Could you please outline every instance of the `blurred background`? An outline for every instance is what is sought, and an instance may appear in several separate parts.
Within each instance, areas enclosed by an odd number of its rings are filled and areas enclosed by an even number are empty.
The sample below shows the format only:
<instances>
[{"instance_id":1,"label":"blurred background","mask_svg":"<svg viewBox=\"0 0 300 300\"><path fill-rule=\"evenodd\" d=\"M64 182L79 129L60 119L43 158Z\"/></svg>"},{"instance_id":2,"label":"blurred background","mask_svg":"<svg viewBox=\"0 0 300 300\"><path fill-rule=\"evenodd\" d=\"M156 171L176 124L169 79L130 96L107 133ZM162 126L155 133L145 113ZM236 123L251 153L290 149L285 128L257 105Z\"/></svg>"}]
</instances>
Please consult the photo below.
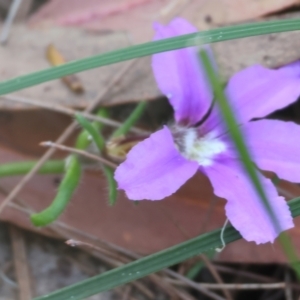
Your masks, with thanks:
<instances>
[{"instance_id":1,"label":"blurred background","mask_svg":"<svg viewBox=\"0 0 300 300\"><path fill-rule=\"evenodd\" d=\"M145 202L135 205L120 192L116 206L108 206L108 192L105 179L98 168L87 168L79 186L64 214L54 224L38 230L30 223L29 214L43 209L49 205L55 196L63 175L34 175L13 200L0 209L0 299L13 299L28 300L90 277L137 258L171 246L200 234L224 226L224 201L214 196L209 182L205 177L198 174L176 193L164 201L152 203ZM200 30L204 30L243 23L288 18L300 17L300 0L63 0L0 0L0 82L66 62L150 41L153 35L152 22L166 23L176 16L185 17ZM111 119L123 122L139 101L147 101L147 107L137 125L141 129L152 131L172 120L172 110L167 101L160 93L154 81L149 57L86 71L64 79L48 82L0 97L0 163L38 160L46 149L39 146L39 142L58 139L72 121L72 117L58 111L62 108L84 110L97 100L99 105L108 108ZM208 253L194 258L172 268L173 275L162 273L88 299L244 299L298 299L300 288L278 245L257 246L240 240L228 246L220 253ZM300 33L296 31L211 44L221 76L225 82L236 72L248 66L258 63L271 68L276 68L300 59ZM19 184L22 176L0 177L0 201L4 201L11 191ZM268 117L300 122L300 111L298 102L283 110ZM280 193L288 200L300 195L299 185L281 181L278 187ZM300 249L300 233L296 226L290 233L296 247ZM79 131L74 129L64 143L72 147ZM201 294L201 284L206 284L215 294L215 298ZM70 239L81 241L74 247L67 246L64 242ZM66 153L57 151L53 158L66 158ZM108 136L112 129L106 128L103 133Z\"/></svg>"}]
</instances>

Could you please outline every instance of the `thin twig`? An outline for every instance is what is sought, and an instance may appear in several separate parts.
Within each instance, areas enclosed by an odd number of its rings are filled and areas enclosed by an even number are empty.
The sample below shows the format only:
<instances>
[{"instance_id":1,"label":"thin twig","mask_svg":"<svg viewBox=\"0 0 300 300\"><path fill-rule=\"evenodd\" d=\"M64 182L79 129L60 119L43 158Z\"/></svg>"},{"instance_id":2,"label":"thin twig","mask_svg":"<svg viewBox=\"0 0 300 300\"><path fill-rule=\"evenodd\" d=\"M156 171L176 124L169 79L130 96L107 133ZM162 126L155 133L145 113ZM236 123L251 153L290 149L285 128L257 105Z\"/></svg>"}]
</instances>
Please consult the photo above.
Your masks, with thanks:
<instances>
[{"instance_id":1,"label":"thin twig","mask_svg":"<svg viewBox=\"0 0 300 300\"><path fill-rule=\"evenodd\" d=\"M90 243L72 239L70 239L65 242L65 243L70 246L73 247L78 247L86 249L87 248L99 252L123 263L128 262L128 259L124 258L124 256L122 256L117 252L110 249L107 249L103 247L99 247Z\"/></svg>"},{"instance_id":2,"label":"thin twig","mask_svg":"<svg viewBox=\"0 0 300 300\"><path fill-rule=\"evenodd\" d=\"M196 300L200 298L198 298L196 299L195 297L191 295L188 291L180 290L179 289L178 293L181 299L186 300Z\"/></svg>"},{"instance_id":3,"label":"thin twig","mask_svg":"<svg viewBox=\"0 0 300 300\"><path fill-rule=\"evenodd\" d=\"M214 266L211 262L207 257L206 255L202 254L200 254L200 256L202 260L207 268L211 273L219 285L223 284L223 281L220 275ZM222 291L225 297L229 300L233 300L233 298L230 292L226 289L222 289Z\"/></svg>"},{"instance_id":4,"label":"thin twig","mask_svg":"<svg viewBox=\"0 0 300 300\"><path fill-rule=\"evenodd\" d=\"M12 244L13 253L16 276L19 288L19 300L31 300L32 298L31 285L29 267L27 263L26 251L26 247L24 239L23 234L20 229L19 229L13 225L10 225L10 233Z\"/></svg>"},{"instance_id":5,"label":"thin twig","mask_svg":"<svg viewBox=\"0 0 300 300\"><path fill-rule=\"evenodd\" d=\"M222 284L223 282L222 278L221 277L216 270L214 266L209 259L208 260L205 254L200 254L200 256L202 259L205 265L211 273L216 281L217 283ZM163 210L164 213L179 230L183 235L185 238L189 239L191 238L187 231L182 227L180 223L173 219L173 217L169 214L167 210ZM226 298L228 300L233 300L233 299L229 291L225 289L223 289L222 292Z\"/></svg>"},{"instance_id":6,"label":"thin twig","mask_svg":"<svg viewBox=\"0 0 300 300\"><path fill-rule=\"evenodd\" d=\"M121 297L122 297L124 292L123 293L124 287L120 287L122 288L118 288L113 291L116 293ZM137 300L135 297L131 296L129 296L128 300Z\"/></svg>"},{"instance_id":7,"label":"thin twig","mask_svg":"<svg viewBox=\"0 0 300 300\"><path fill-rule=\"evenodd\" d=\"M14 20L20 6L22 2L22 0L13 0L12 4L10 6L8 14L4 22L4 23L0 36L0 42L3 46L6 43L8 38L11 26Z\"/></svg>"},{"instance_id":8,"label":"thin twig","mask_svg":"<svg viewBox=\"0 0 300 300\"><path fill-rule=\"evenodd\" d=\"M106 159L100 156L92 154L86 151L63 145L55 143L51 141L47 141L39 143L41 146L53 148L57 149L71 153L78 154L86 157L100 162L103 163L103 164L115 169L117 166L117 165Z\"/></svg>"},{"instance_id":9,"label":"thin twig","mask_svg":"<svg viewBox=\"0 0 300 300\"><path fill-rule=\"evenodd\" d=\"M8 195L0 205L0 214L8 203L14 199L26 184L38 171L43 164L55 153L56 148L51 148L46 151L42 157L40 158L36 164L21 180ZM101 101L108 93L112 87L116 85L119 81L133 65L137 60L133 60L126 64L126 66L117 73L108 84L105 89L100 92L97 96L85 110L84 112L90 112L98 106ZM77 122L73 121L65 130L55 142L55 143L60 144L64 142L71 134L77 127Z\"/></svg>"},{"instance_id":10,"label":"thin twig","mask_svg":"<svg viewBox=\"0 0 300 300\"><path fill-rule=\"evenodd\" d=\"M129 259L125 257L121 257L116 251L108 250L102 247L99 247L93 244L76 240L72 239L71 239L64 242L68 245L73 247L77 246L78 247L87 247L93 250L97 251L97 254L101 253L101 257L103 258L107 255L110 258L106 258L110 264L114 264L115 267L117 262L118 262L118 266L120 266L131 261L133 259ZM171 285L167 283L161 278L156 274L152 274L147 277L150 279L158 286L169 295L170 295L171 299L177 296L178 295L178 291Z\"/></svg>"},{"instance_id":11,"label":"thin twig","mask_svg":"<svg viewBox=\"0 0 300 300\"><path fill-rule=\"evenodd\" d=\"M252 280L259 281L267 283L274 283L274 280L271 278L263 275L257 274L247 271L242 270L238 270L235 268L233 268L226 266L221 265L214 263L214 266L219 272L226 273L234 275L236 275Z\"/></svg>"},{"instance_id":12,"label":"thin twig","mask_svg":"<svg viewBox=\"0 0 300 300\"><path fill-rule=\"evenodd\" d=\"M124 288L124 290L123 294L121 298L121 300L129 300L130 294L132 290L132 287L130 286L128 286Z\"/></svg>"},{"instance_id":13,"label":"thin twig","mask_svg":"<svg viewBox=\"0 0 300 300\"><path fill-rule=\"evenodd\" d=\"M193 288L197 290L211 298L217 300L224 300L226 299L208 290L206 287L202 286L186 277L170 269L165 269L162 271L166 274L167 274L172 277L179 279L180 281L188 286ZM218 284L217 284L215 285L220 285Z\"/></svg>"},{"instance_id":14,"label":"thin twig","mask_svg":"<svg viewBox=\"0 0 300 300\"><path fill-rule=\"evenodd\" d=\"M18 289L19 287L17 283L11 279L0 270L0 277L3 281L5 283L11 286L15 289Z\"/></svg>"},{"instance_id":15,"label":"thin twig","mask_svg":"<svg viewBox=\"0 0 300 300\"><path fill-rule=\"evenodd\" d=\"M110 257L108 257L103 253L103 249L100 248L92 245L88 243L82 242L75 240L69 240L65 243L72 247L79 246L79 247L86 246L94 250L97 250L97 254L86 251L91 254L92 254L108 264L114 267L119 267L123 265L124 263L119 261L118 259ZM155 299L155 295L146 287L141 282L135 281L130 284L132 284L150 299Z\"/></svg>"},{"instance_id":16,"label":"thin twig","mask_svg":"<svg viewBox=\"0 0 300 300\"><path fill-rule=\"evenodd\" d=\"M131 259L137 259L141 258L141 256L131 251L127 250L115 245L105 242L106 245L111 248L124 254L127 256L131 257ZM168 269L165 269L161 271L161 272L171 276L174 277L178 278L178 276L180 276L179 278L183 279L189 286L194 287L194 281L190 280L184 276L182 276L176 272L172 270ZM197 290L210 297L213 299L220 300L225 300L224 298L213 293L203 288L203 290L201 287L197 286ZM148 276L157 276L156 274L152 274ZM96 249L95 247L93 244L93 248ZM73 229L74 228L70 229L73 230ZM104 242L104 241L100 241L103 242Z\"/></svg>"},{"instance_id":17,"label":"thin twig","mask_svg":"<svg viewBox=\"0 0 300 300\"><path fill-rule=\"evenodd\" d=\"M81 249L84 249L86 252L112 266L117 267L123 265L123 263L116 260L116 259L108 257L104 254L99 251L112 255L114 253L110 253L105 250L87 243L77 241L73 240L73 243L77 243ZM56 221L50 225L49 224L49 229L52 229L54 233L58 234L62 238L67 238L67 235L63 233L67 226L69 231L73 231L72 235L78 234L76 229L74 230L63 223ZM8 207L15 209L29 215L36 212L29 208L30 207L25 207L21 206L21 203L27 206L21 199L17 198L18 202L22 202L19 204L17 203L8 203ZM133 282L132 284L150 299L154 299L152 293L144 286L139 282ZM91 247L98 250L97 252L90 251L85 249L81 247L82 245L87 246ZM0 191L5 194L7 193L4 188L0 186ZM72 242L70 240L70 246L72 246ZM112 252L112 250L109 251Z\"/></svg>"},{"instance_id":18,"label":"thin twig","mask_svg":"<svg viewBox=\"0 0 300 300\"><path fill-rule=\"evenodd\" d=\"M285 293L285 299L288 300L293 300L293 294L291 286L290 287L291 277L289 271L289 269L285 268L284 270L285 284L286 282Z\"/></svg>"},{"instance_id":19,"label":"thin twig","mask_svg":"<svg viewBox=\"0 0 300 300\"><path fill-rule=\"evenodd\" d=\"M286 287L286 283L284 282L268 283L237 283L231 284L223 283L225 284L213 283L201 283L193 282L198 286L206 289L215 290L225 289L230 290L249 290L270 289L283 289ZM171 283L179 285L183 285L187 286L190 285L179 280L165 279Z\"/></svg>"},{"instance_id":20,"label":"thin twig","mask_svg":"<svg viewBox=\"0 0 300 300\"><path fill-rule=\"evenodd\" d=\"M89 239L91 243L85 243L84 241L84 246L88 246L89 248L83 247L85 251L111 265L116 266L120 266L129 261L128 257L132 259L137 259L141 258L141 256L131 251L103 240L100 240L90 235L59 221L56 221L48 227L53 230L53 232L57 234L63 238L67 238L70 236L76 236L81 239ZM161 278L158 274L149 274L149 279L153 280L155 283L160 282L160 287L168 294L172 297L176 292L177 294L180 292L166 281L165 278ZM27 214L31 214L35 212L21 199L18 196L16 200L20 203L9 203L8 206L12 208ZM209 291L208 292L212 299L223 300L225 299ZM118 261L114 258L111 257L117 257L117 253L121 253L126 256L120 261ZM169 274L169 271L172 275L177 273L171 270L166 269L160 272ZM7 195L7 193L4 188L0 186L0 191ZM74 246L77 243L81 243L77 240L73 240ZM193 281L187 279L187 284L194 283ZM182 296L183 299L188 300L187 297ZM97 246L95 245L101 245L101 248ZM95 252L98 248L100 251ZM93 249L89 250L91 248L91 244ZM200 290L199 286L198 288L199 292ZM206 291L204 289L204 294ZM118 260L120 259L118 256ZM106 256L109 255L110 257Z\"/></svg>"},{"instance_id":21,"label":"thin twig","mask_svg":"<svg viewBox=\"0 0 300 300\"><path fill-rule=\"evenodd\" d=\"M56 104L44 102L36 100L29 99L13 95L6 95L0 97L1 99L11 101L27 104L36 106L40 107L61 113L71 116L75 116L76 114L80 114L89 120L103 123L103 124L118 128L122 125L122 123L111 119L98 116L88 113L84 111L77 111L73 109ZM149 134L149 132L132 126L130 130L131 131L138 134Z\"/></svg>"}]
</instances>

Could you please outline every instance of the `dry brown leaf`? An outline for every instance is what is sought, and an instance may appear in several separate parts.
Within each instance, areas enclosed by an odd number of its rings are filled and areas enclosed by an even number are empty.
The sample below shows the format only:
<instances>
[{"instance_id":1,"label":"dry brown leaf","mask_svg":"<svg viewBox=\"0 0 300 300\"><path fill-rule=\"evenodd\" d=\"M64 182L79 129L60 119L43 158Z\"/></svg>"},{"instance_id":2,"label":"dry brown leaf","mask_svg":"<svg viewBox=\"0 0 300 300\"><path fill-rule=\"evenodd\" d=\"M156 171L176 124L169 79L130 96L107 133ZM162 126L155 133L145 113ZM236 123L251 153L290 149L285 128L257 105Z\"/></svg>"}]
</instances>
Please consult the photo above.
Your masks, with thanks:
<instances>
[{"instance_id":1,"label":"dry brown leaf","mask_svg":"<svg viewBox=\"0 0 300 300\"><path fill-rule=\"evenodd\" d=\"M225 218L223 205L225 201L218 199L212 202L211 188L207 179L199 175L188 182L179 192L165 200L156 202L144 201L136 206L130 201L120 194L117 205L113 207L108 206L106 181L99 172L89 172L85 174L77 191L66 211L58 220L63 223L90 236L110 242L142 254L148 254L171 246L203 233L223 226ZM234 262L249 262L256 263L281 262L286 261L278 244L270 244L257 246L253 243L238 241L227 246L217 259L221 261ZM57 178L61 177L44 175L35 177L25 188L20 197L30 206L39 211L46 207L55 195ZM1 216L2 220L12 222L25 228L43 233L42 229L35 229L30 223L27 215L11 208L7 208ZM29 158L1 147L0 149L1 163L5 161L14 161ZM296 227L290 231L296 250L300 248L299 230L300 220L296 218ZM7 189L11 188L19 181L19 177L1 179L1 185Z\"/></svg>"},{"instance_id":2,"label":"dry brown leaf","mask_svg":"<svg viewBox=\"0 0 300 300\"><path fill-rule=\"evenodd\" d=\"M162 21L178 14L186 18L192 22L201 30L217 26L252 20L262 16L289 8L300 4L300 0L193 0L120 0L114 1L106 0L102 1L92 0L83 1L77 0L51 0L32 16L30 24L36 26L46 25L53 25L78 26L95 30L112 30L116 31L123 30L128 31L133 38L135 42L144 42L149 40L152 36L151 24L155 21Z\"/></svg>"},{"instance_id":3,"label":"dry brown leaf","mask_svg":"<svg viewBox=\"0 0 300 300\"><path fill-rule=\"evenodd\" d=\"M187 18L195 24L201 30L213 27L237 23L241 23L259 18L269 14L273 14L294 6L300 5L300 0L207 0L205 1L191 1L191 4L183 11L181 15Z\"/></svg>"},{"instance_id":4,"label":"dry brown leaf","mask_svg":"<svg viewBox=\"0 0 300 300\"><path fill-rule=\"evenodd\" d=\"M80 185L66 211L59 219L59 221L88 235L108 241L143 254L148 254L171 246L203 233L223 226L225 219L224 206L226 201L213 197L209 180L199 173L186 184L174 195L163 201L142 201L136 206L121 193L115 207L108 207L107 183L100 171L87 171L82 178ZM68 121L53 112L47 119L37 111L29 116L29 112L17 112L12 114L12 122L3 120L0 129L0 140L9 140L16 150L16 144L23 150L26 143L32 146L26 153L36 153L40 151L35 141L41 136L45 139L50 139L60 133L62 124ZM271 245L257 246L253 243L239 242L230 245L219 255L218 260L236 262L273 262L284 261L284 257L278 245ZM60 175L36 175L18 196L28 205L38 211L46 207L51 201L55 195ZM0 217L5 220L31 230L36 230L29 222L28 215L8 207ZM1 146L0 151L0 163L32 159L32 156ZM8 190L13 188L19 181L21 177L1 178L0 186ZM296 219L296 228L290 231L297 249L300 249L299 227L300 220ZM292 198L300 194L300 187L285 183L282 187L290 193ZM44 118L43 126L37 126L39 120ZM39 233L44 233L42 229L37 229ZM32 126L27 125L30 118ZM25 113L28 118L20 116ZM16 132L18 128L23 130ZM0 198L3 201L3 194Z\"/></svg>"},{"instance_id":5,"label":"dry brown leaf","mask_svg":"<svg viewBox=\"0 0 300 300\"><path fill-rule=\"evenodd\" d=\"M98 54L128 46L129 42L126 34L120 32L116 32L104 34L96 33L89 33L82 29L58 28L50 28L29 30L26 26L15 26L12 32L9 43L6 47L0 47L0 56L1 60L0 73L0 81L1 81L43 69L49 68L49 64L45 56L45 52L48 45L52 43L64 54L65 58L70 61ZM85 108L107 84L117 71L124 66L122 63L112 65L83 72L77 75L87 91L81 95L76 95L72 92L59 80L52 81L19 91L16 94L23 97L39 100L45 102L79 108ZM150 62L149 58L142 58L128 73L126 77L117 85L105 99L104 103L110 105L156 98L159 94L154 81L150 68ZM27 109L32 107L24 105L1 101L0 107L7 109Z\"/></svg>"}]
</instances>

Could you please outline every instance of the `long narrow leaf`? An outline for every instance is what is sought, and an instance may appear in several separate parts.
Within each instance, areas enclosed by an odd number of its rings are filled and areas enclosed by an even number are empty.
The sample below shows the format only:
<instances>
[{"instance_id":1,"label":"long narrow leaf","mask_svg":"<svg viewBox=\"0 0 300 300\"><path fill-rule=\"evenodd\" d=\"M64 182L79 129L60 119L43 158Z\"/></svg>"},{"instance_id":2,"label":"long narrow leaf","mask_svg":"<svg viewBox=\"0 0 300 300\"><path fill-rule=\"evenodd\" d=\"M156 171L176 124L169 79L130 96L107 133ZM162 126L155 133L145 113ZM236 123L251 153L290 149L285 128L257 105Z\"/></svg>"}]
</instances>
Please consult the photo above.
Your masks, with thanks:
<instances>
[{"instance_id":1,"label":"long narrow leaf","mask_svg":"<svg viewBox=\"0 0 300 300\"><path fill-rule=\"evenodd\" d=\"M0 95L6 94L18 90L68 75L84 71L90 69L123 61L154 54L155 53L167 51L192 46L199 45L246 37L280 32L300 30L300 18L296 19L264 22L232 26L214 29L198 33L190 34L153 42L146 43L106 53L67 63L63 65L47 69L5 81L0 84Z\"/></svg>"},{"instance_id":2,"label":"long narrow leaf","mask_svg":"<svg viewBox=\"0 0 300 300\"><path fill-rule=\"evenodd\" d=\"M66 299L79 300L113 288L138 279L178 263L201 253L221 247L222 243L220 239L221 229L220 229L204 234L175 246L146 257L99 275L83 281L79 283L62 289L41 297L36 298L33 300L64 300ZM241 236L232 226L228 226L224 232L224 240L226 244L232 242L241 238ZM293 216L293 217L300 216L300 198L296 198L288 202Z\"/></svg>"},{"instance_id":3,"label":"long narrow leaf","mask_svg":"<svg viewBox=\"0 0 300 300\"><path fill-rule=\"evenodd\" d=\"M271 204L270 204L258 175L249 151L245 142L240 128L229 103L217 74L214 69L206 52L202 50L200 52L201 59L215 94L215 98L220 110L229 133L233 141L238 152L245 170L255 189L270 217L276 232L280 232L281 230L279 223L278 217L275 213ZM296 272L299 279L300 279L300 268L295 250L289 238L285 232L282 232L279 237L280 242L289 261Z\"/></svg>"}]
</instances>

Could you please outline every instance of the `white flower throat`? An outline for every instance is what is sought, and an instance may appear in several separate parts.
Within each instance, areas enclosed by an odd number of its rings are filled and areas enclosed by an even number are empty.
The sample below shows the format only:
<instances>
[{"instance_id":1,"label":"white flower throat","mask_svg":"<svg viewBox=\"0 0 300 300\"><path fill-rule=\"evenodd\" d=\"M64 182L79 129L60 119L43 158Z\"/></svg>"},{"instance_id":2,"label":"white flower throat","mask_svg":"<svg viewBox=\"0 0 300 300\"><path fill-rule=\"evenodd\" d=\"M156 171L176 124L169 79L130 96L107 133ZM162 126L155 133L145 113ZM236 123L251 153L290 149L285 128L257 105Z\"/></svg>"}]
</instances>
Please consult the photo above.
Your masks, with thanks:
<instances>
[{"instance_id":1,"label":"white flower throat","mask_svg":"<svg viewBox=\"0 0 300 300\"><path fill-rule=\"evenodd\" d=\"M217 137L216 133L212 132L209 133L201 137L200 138L196 128L176 128L179 134L179 138L175 138L175 142L183 156L190 160L196 161L202 166L209 166L213 164L213 160L215 156L225 151L226 149L226 145L221 139Z\"/></svg>"}]
</instances>

